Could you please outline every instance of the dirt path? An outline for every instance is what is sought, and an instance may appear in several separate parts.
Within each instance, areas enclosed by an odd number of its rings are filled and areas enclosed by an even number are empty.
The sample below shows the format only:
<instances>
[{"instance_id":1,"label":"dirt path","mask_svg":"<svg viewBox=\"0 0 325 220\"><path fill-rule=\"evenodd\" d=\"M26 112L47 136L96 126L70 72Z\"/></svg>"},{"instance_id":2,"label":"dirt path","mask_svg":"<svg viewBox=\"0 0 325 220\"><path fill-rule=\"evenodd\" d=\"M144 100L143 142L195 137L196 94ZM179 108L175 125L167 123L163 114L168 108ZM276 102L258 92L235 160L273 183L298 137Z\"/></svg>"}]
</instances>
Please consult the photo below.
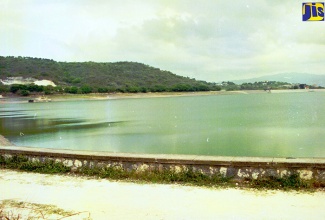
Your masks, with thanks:
<instances>
[{"instance_id":1,"label":"dirt path","mask_svg":"<svg viewBox=\"0 0 325 220\"><path fill-rule=\"evenodd\" d=\"M19 204L25 204L24 208L33 207L26 210L35 210L43 204L42 213L46 218L51 215L46 213L47 207L56 207L66 211L76 214L64 219L80 219L84 218L99 219L260 219L325 219L325 192L306 193L298 192L263 191L231 189L214 189L174 185L162 185L140 184L102 180L60 175L50 175L27 173L0 169L0 200L7 204L7 207L15 207ZM16 212L21 212L17 207Z\"/></svg>"}]
</instances>

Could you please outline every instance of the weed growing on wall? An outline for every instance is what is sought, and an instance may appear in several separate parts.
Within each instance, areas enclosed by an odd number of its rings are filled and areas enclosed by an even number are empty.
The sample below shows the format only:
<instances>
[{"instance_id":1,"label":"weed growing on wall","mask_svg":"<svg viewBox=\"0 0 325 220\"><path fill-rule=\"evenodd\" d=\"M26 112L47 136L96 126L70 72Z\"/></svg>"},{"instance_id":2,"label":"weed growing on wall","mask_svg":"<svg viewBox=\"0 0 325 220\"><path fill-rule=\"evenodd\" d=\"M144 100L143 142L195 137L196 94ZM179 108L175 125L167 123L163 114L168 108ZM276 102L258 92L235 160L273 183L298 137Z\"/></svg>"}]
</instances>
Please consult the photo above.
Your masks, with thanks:
<instances>
[{"instance_id":1,"label":"weed growing on wall","mask_svg":"<svg viewBox=\"0 0 325 220\"><path fill-rule=\"evenodd\" d=\"M90 176L98 176L101 178L106 178L116 180L132 180L149 182L156 183L188 183L194 185L206 186L211 185L215 186L228 183L232 178L224 177L220 175L216 175L210 176L203 174L199 172L195 172L191 169L178 172L166 169L161 171L157 170L147 170L140 172L133 170L128 171L124 170L119 167L113 167L97 168L91 168L85 167L80 169L80 173Z\"/></svg>"},{"instance_id":2,"label":"weed growing on wall","mask_svg":"<svg viewBox=\"0 0 325 220\"><path fill-rule=\"evenodd\" d=\"M66 173L70 171L70 168L63 165L63 163L58 163L52 160L45 160L44 162L36 161L31 161L27 159L29 158L19 155L15 155L15 156L8 158L6 158L2 156L0 156L0 166L3 168L16 169L24 171L36 172L43 173L47 173L49 174L54 173Z\"/></svg>"},{"instance_id":3,"label":"weed growing on wall","mask_svg":"<svg viewBox=\"0 0 325 220\"><path fill-rule=\"evenodd\" d=\"M74 173L81 175L91 176L115 180L119 180L136 181L154 183L172 183L187 184L199 186L214 186L237 187L267 189L296 190L305 189L309 190L317 188L325 188L325 182L313 180L308 181L302 180L297 173L287 176L281 178L272 176L254 180L255 179L250 179L240 180L229 177L225 177L221 174L209 175L196 171L192 168L190 168L178 171L167 169L158 170L158 169L138 171L136 170L126 170L118 166L112 166L108 167L82 167ZM55 162L54 160L34 161L29 160L26 156L17 156L8 157L0 156L0 168L16 169L25 171L51 174L58 173L67 173L71 171L71 168L66 166L61 162Z\"/></svg>"},{"instance_id":4,"label":"weed growing on wall","mask_svg":"<svg viewBox=\"0 0 325 220\"><path fill-rule=\"evenodd\" d=\"M311 186L308 182L301 180L298 174L291 174L293 175L283 177L281 178L273 177L273 176L266 178L254 180L252 182L252 186L256 188L260 188L277 189L281 188L284 189L306 189L311 187Z\"/></svg>"}]
</instances>

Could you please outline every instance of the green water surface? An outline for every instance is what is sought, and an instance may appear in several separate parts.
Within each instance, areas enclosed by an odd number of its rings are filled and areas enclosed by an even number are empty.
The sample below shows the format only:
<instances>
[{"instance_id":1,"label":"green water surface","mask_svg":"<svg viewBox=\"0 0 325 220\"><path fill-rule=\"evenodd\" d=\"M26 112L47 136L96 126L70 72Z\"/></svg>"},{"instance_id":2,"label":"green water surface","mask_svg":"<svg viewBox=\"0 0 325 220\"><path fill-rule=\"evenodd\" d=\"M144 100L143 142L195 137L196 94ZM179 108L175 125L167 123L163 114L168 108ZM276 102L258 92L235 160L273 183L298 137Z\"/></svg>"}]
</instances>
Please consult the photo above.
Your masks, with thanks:
<instances>
[{"instance_id":1,"label":"green water surface","mask_svg":"<svg viewBox=\"0 0 325 220\"><path fill-rule=\"evenodd\" d=\"M46 148L84 150L95 151L145 153L184 154L234 156L291 157L325 157L325 92L306 92L305 93L251 94L181 97L132 99L84 101L74 101L39 103L9 103L0 105L0 133L19 146L30 146Z\"/></svg>"}]
</instances>

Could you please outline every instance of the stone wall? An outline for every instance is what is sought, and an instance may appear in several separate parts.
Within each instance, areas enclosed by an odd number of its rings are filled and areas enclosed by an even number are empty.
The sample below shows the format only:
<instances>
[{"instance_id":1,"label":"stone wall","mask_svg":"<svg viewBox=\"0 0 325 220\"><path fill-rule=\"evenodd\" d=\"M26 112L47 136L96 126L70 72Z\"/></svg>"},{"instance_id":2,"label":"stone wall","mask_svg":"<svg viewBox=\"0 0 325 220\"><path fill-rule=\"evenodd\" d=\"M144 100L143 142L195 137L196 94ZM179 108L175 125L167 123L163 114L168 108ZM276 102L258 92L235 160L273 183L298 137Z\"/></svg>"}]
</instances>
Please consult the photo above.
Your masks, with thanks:
<instances>
[{"instance_id":1,"label":"stone wall","mask_svg":"<svg viewBox=\"0 0 325 220\"><path fill-rule=\"evenodd\" d=\"M115 153L62 150L45 149L37 148L10 146L2 146L0 149L0 155L7 157L11 157L15 155L23 155L32 161L38 161L42 162L49 159L58 162L62 162L65 166L70 167L73 172L77 172L81 167L118 167L127 171L134 170L139 172L147 170L172 170L176 172L180 172L184 170L192 169L196 172L200 172L209 175L219 174L226 177L232 177L236 179L255 179L272 176L277 177L281 177L288 176L297 172L302 180L312 180L325 181L325 158L269 158L247 157L227 157L209 156L187 155L166 155Z\"/></svg>"}]
</instances>

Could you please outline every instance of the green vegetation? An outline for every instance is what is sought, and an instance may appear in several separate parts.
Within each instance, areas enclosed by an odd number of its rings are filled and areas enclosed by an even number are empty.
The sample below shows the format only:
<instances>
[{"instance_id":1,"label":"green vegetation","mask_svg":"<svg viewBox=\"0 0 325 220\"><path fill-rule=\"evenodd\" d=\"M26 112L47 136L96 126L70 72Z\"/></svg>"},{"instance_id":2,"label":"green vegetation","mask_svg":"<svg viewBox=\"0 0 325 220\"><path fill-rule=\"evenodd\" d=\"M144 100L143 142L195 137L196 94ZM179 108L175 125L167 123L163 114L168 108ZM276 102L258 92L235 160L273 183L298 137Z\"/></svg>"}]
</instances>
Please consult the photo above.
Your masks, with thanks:
<instances>
[{"instance_id":1,"label":"green vegetation","mask_svg":"<svg viewBox=\"0 0 325 220\"><path fill-rule=\"evenodd\" d=\"M270 90L277 89L291 89L292 87L292 85L288 83L284 82L268 81L264 82L260 82L250 83L244 83L240 85L240 89L243 90L267 90L272 89Z\"/></svg>"},{"instance_id":2,"label":"green vegetation","mask_svg":"<svg viewBox=\"0 0 325 220\"><path fill-rule=\"evenodd\" d=\"M311 187L307 182L300 179L298 174L294 174L290 176L286 176L282 178L272 177L272 176L268 178L254 180L252 181L252 185L254 188L258 188L277 189L281 188L284 189L307 189Z\"/></svg>"},{"instance_id":3,"label":"green vegetation","mask_svg":"<svg viewBox=\"0 0 325 220\"><path fill-rule=\"evenodd\" d=\"M323 89L323 87L318 86L314 86L303 84L291 84L286 82L270 81L263 81L251 83L243 83L240 85L227 81L229 82L222 82L220 86L221 86L221 88L227 91L246 90L270 90L289 89L303 89L307 88L314 89Z\"/></svg>"},{"instance_id":4,"label":"green vegetation","mask_svg":"<svg viewBox=\"0 0 325 220\"><path fill-rule=\"evenodd\" d=\"M77 174L117 180L135 181L155 183L174 183L187 184L199 186L215 186L252 188L263 189L299 190L310 190L318 188L325 188L325 183L323 182L313 180L307 181L301 180L298 174L294 174L280 178L278 177L270 177L256 180L252 179L246 179L241 181L218 174L210 176L193 170L193 169L182 170L178 172L166 169L160 170L157 169L141 171L131 170L127 171L118 166L112 166L103 168L95 167L90 168L88 167L84 167L77 171ZM46 160L42 162L38 161L30 161L26 156L14 156L10 158L6 158L0 155L0 168L14 169L32 172L46 173L50 174L57 173L69 173L71 169L60 162L55 162L52 160Z\"/></svg>"},{"instance_id":5,"label":"green vegetation","mask_svg":"<svg viewBox=\"0 0 325 220\"><path fill-rule=\"evenodd\" d=\"M48 95L58 93L84 94L93 93L110 93L114 92L127 93L166 92L184 92L207 91L217 91L224 90L228 91L241 90L263 90L286 89L304 89L306 86L311 89L324 88L322 87L309 86L305 84L292 84L284 82L269 81L265 81L250 83L245 83L238 85L232 82L223 82L220 84L197 80L176 75L168 71L164 71L141 63L131 62L100 63L90 62L58 62L48 59L25 57L12 57L14 56L4 57L0 56L0 79L4 80L10 77L22 77L25 79L30 78L40 80L44 79L53 81L58 87L47 86L27 85L17 85L5 86L0 84L0 94L9 92L26 96L32 93L40 93Z\"/></svg>"},{"instance_id":6,"label":"green vegetation","mask_svg":"<svg viewBox=\"0 0 325 220\"><path fill-rule=\"evenodd\" d=\"M16 77L31 78L41 80L45 79L53 81L60 88L47 88L48 93L56 93L60 92L85 94L93 92L105 93L108 92L126 92L130 93L147 92L167 92L171 91L178 92L221 90L221 87L214 83L210 83L176 75L168 71L164 71L144 64L132 62L99 63L89 62L78 63L76 62L57 62L53 60L25 57L0 57L0 75L2 80L8 77ZM19 89L31 92L44 92L45 87L38 87L40 91L31 91L29 86L27 89ZM0 92L3 90L0 86Z\"/></svg>"},{"instance_id":7,"label":"green vegetation","mask_svg":"<svg viewBox=\"0 0 325 220\"><path fill-rule=\"evenodd\" d=\"M31 161L27 159L29 158L22 156L14 156L10 158L5 158L2 156L0 156L0 167L3 168L16 169L24 171L36 172L43 173L66 173L70 171L70 168L69 168L65 166L61 163L54 162L53 160L48 160L43 162L37 161Z\"/></svg>"},{"instance_id":8,"label":"green vegetation","mask_svg":"<svg viewBox=\"0 0 325 220\"><path fill-rule=\"evenodd\" d=\"M157 183L175 183L188 184L202 186L219 186L227 184L232 178L223 177L222 175L216 175L210 176L197 172L193 171L193 169L185 170L178 172L173 171L165 169L161 171L157 170L147 170L139 172L135 171L136 170L126 171L118 167L107 167L105 168L82 168L80 171L82 174L90 176L98 176L101 178L106 178L116 180L126 180L141 181Z\"/></svg>"},{"instance_id":9,"label":"green vegetation","mask_svg":"<svg viewBox=\"0 0 325 220\"><path fill-rule=\"evenodd\" d=\"M2 85L0 82L0 94L8 93L10 88L9 86Z\"/></svg>"}]
</instances>

